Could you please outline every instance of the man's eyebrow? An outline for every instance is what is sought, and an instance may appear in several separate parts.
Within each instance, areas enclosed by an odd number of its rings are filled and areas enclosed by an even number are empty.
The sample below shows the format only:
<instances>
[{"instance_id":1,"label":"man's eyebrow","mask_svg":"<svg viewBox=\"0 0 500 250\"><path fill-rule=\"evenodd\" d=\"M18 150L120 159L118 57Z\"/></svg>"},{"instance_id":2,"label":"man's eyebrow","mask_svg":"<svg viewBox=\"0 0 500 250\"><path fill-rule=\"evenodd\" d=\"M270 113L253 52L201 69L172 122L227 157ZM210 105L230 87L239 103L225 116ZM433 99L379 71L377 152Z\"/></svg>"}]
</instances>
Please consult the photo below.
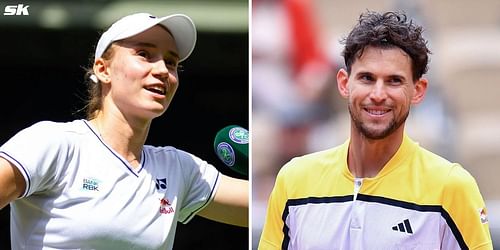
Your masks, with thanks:
<instances>
[{"instance_id":1,"label":"man's eyebrow","mask_svg":"<svg viewBox=\"0 0 500 250\"><path fill-rule=\"evenodd\" d=\"M397 74L394 74L390 75L386 78L393 79L399 79L403 81L406 81L406 78L402 75Z\"/></svg>"},{"instance_id":2,"label":"man's eyebrow","mask_svg":"<svg viewBox=\"0 0 500 250\"><path fill-rule=\"evenodd\" d=\"M406 79L403 75L399 74L392 74L385 77L388 79L397 79L406 80ZM369 76L373 76L374 74L368 71L361 71L356 73L356 76L364 76L368 75Z\"/></svg>"},{"instance_id":3,"label":"man's eyebrow","mask_svg":"<svg viewBox=\"0 0 500 250\"><path fill-rule=\"evenodd\" d=\"M371 76L374 74L368 71L360 71L356 73L355 76L364 76L368 75Z\"/></svg>"}]
</instances>

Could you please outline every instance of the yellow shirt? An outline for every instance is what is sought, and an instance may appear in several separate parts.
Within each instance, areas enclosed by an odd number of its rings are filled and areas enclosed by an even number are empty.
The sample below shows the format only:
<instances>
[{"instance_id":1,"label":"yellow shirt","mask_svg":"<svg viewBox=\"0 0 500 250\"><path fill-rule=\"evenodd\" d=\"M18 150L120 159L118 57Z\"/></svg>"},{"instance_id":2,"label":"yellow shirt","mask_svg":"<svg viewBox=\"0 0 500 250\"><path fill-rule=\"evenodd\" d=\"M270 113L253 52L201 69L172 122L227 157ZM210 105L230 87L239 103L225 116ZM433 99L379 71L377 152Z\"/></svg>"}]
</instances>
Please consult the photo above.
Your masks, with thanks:
<instances>
[{"instance_id":1,"label":"yellow shirt","mask_svg":"<svg viewBox=\"0 0 500 250\"><path fill-rule=\"evenodd\" d=\"M474 178L459 165L450 162L424 149L405 135L401 147L375 178L355 178L348 169L347 156L349 141L335 148L292 159L280 170L270 197L265 224L259 245L259 249L375 249L493 249L486 216L485 205Z\"/></svg>"}]
</instances>

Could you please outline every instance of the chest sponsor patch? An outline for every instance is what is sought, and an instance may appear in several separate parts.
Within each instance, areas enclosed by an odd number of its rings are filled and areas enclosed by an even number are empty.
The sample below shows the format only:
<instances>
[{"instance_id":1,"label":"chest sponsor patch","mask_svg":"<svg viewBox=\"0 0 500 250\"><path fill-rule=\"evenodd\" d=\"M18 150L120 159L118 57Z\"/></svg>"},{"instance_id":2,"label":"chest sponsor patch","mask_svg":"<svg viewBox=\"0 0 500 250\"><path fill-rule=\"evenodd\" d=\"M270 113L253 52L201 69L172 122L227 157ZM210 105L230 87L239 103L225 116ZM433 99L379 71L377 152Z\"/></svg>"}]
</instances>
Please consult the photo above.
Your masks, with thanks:
<instances>
[{"instance_id":1,"label":"chest sponsor patch","mask_svg":"<svg viewBox=\"0 0 500 250\"><path fill-rule=\"evenodd\" d=\"M174 212L174 210L171 203L168 199L163 198L161 199L160 200L160 207L159 212L162 214L169 214Z\"/></svg>"},{"instance_id":2,"label":"chest sponsor patch","mask_svg":"<svg viewBox=\"0 0 500 250\"><path fill-rule=\"evenodd\" d=\"M84 191L88 191L99 192L99 187L101 183L101 181L95 178L91 177L85 177L87 178L83 178L82 183L81 190Z\"/></svg>"}]
</instances>

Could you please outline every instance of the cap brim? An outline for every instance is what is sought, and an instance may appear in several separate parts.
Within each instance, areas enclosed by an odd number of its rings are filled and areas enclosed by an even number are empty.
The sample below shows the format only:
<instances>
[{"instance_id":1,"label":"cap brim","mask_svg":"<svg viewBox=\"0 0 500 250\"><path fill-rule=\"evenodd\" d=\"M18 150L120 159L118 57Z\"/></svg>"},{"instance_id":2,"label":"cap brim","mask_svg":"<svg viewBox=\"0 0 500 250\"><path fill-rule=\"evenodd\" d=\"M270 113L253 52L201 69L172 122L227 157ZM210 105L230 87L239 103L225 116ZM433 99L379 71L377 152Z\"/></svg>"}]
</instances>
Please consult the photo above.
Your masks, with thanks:
<instances>
[{"instance_id":1,"label":"cap brim","mask_svg":"<svg viewBox=\"0 0 500 250\"><path fill-rule=\"evenodd\" d=\"M172 34L176 42L177 47L180 59L182 61L189 57L194 49L196 42L196 29L194 24L192 20L188 16L181 14L176 14L161 18L158 23L162 25L168 29Z\"/></svg>"},{"instance_id":2,"label":"cap brim","mask_svg":"<svg viewBox=\"0 0 500 250\"><path fill-rule=\"evenodd\" d=\"M143 32L158 24L163 26L170 31L175 41L178 51L180 61L187 59L194 49L196 42L196 29L194 23L188 16L181 14L177 14L166 16L161 18L147 19L141 19L140 22L130 25L125 25L125 22L130 22L132 18L138 17L143 18L144 16L151 17L155 17L147 13L138 13L127 17L126 17L118 21L109 28L101 37L96 48L96 59L101 56L107 48L112 42L128 38Z\"/></svg>"}]
</instances>

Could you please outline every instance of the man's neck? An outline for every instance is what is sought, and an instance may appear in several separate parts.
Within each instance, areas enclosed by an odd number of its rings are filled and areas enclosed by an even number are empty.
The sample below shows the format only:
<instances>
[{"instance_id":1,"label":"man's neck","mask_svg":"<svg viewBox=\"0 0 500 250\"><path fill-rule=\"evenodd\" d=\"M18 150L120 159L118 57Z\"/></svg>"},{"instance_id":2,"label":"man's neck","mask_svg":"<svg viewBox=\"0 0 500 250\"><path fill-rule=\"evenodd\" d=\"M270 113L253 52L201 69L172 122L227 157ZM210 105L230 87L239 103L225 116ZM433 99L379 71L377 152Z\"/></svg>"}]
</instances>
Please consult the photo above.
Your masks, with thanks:
<instances>
[{"instance_id":1,"label":"man's neck","mask_svg":"<svg viewBox=\"0 0 500 250\"><path fill-rule=\"evenodd\" d=\"M363 135L355 128L351 128L351 137L348 152L348 167L353 176L359 178L368 178L375 177L395 154L401 145L403 138L403 125L391 134L384 138L375 140L367 138Z\"/></svg>"}]
</instances>

